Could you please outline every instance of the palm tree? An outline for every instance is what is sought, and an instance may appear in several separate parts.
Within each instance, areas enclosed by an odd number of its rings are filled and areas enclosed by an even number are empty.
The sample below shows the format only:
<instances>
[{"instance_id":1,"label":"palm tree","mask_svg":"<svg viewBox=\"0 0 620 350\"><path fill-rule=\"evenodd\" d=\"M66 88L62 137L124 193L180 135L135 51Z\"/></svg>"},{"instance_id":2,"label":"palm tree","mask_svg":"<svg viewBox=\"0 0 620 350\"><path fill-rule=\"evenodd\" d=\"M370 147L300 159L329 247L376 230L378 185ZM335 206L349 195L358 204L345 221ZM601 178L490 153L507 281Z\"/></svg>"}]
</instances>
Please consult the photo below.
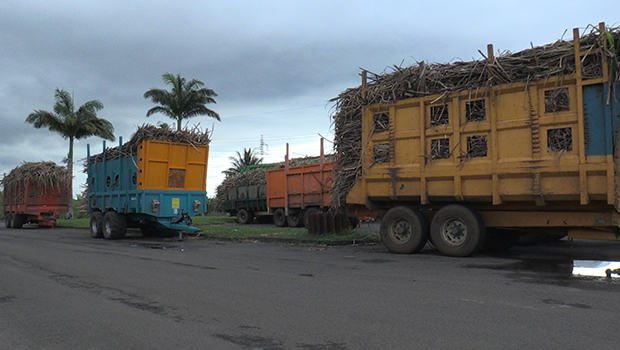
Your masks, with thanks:
<instances>
[{"instance_id":1,"label":"palm tree","mask_svg":"<svg viewBox=\"0 0 620 350\"><path fill-rule=\"evenodd\" d=\"M221 121L219 114L206 107L206 104L212 103L216 103L214 98L218 95L212 90L204 87L205 84L201 81L193 79L189 81L179 75L175 76L169 73L165 73L161 76L165 83L172 86L171 91L155 88L153 88L144 93L144 98L149 98L155 103L160 104L147 111L147 117L155 113L161 113L177 121L177 130L180 131L182 126L182 120L201 115L206 115Z\"/></svg>"},{"instance_id":2,"label":"palm tree","mask_svg":"<svg viewBox=\"0 0 620 350\"><path fill-rule=\"evenodd\" d=\"M68 92L57 88L55 91L55 103L53 108L53 112L42 110L36 110L27 117L26 122L32 124L36 128L41 128L45 127L52 131L59 133L65 139L69 139L69 152L67 158L68 169L70 174L73 175L73 153L74 141L92 136L97 136L111 141L115 141L113 125L109 121L97 117L97 112L103 108L103 104L97 100L92 100L87 102L75 110L73 98ZM70 180L69 187L69 193L72 199L72 184ZM72 206L70 206L69 216L73 216Z\"/></svg>"},{"instance_id":3,"label":"palm tree","mask_svg":"<svg viewBox=\"0 0 620 350\"><path fill-rule=\"evenodd\" d=\"M264 158L259 158L257 154L252 149L248 149L244 148L242 155L239 151L236 151L236 156L230 156L229 159L231 162L232 167L222 172L228 177L233 175L239 174L242 168L246 166L261 164Z\"/></svg>"}]
</instances>

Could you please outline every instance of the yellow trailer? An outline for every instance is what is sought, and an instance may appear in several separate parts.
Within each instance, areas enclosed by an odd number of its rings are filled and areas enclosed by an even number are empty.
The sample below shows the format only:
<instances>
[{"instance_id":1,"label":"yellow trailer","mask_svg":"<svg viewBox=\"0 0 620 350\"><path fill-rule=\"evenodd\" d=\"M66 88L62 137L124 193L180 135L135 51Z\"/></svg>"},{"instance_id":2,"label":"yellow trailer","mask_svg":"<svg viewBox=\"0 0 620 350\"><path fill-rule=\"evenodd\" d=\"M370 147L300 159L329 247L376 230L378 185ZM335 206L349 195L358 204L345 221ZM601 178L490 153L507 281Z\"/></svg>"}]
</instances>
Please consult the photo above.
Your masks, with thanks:
<instances>
[{"instance_id":1,"label":"yellow trailer","mask_svg":"<svg viewBox=\"0 0 620 350\"><path fill-rule=\"evenodd\" d=\"M388 249L397 253L411 253L420 250L429 238L439 252L453 256L467 256L479 250L485 242L508 246L516 242L520 230L538 228L568 234L571 238L619 239L618 128L620 121L620 91L614 73L617 68L617 56L611 56L613 40L609 40L604 24L600 24L599 46L581 49L579 30L573 30L575 74L548 75L547 79L484 85L479 88L363 105L361 120L361 171L345 200L350 212L361 213L368 209L382 211L381 236ZM486 59L490 69L502 69L493 55L493 47L489 45ZM364 98L368 91L365 73L360 91ZM586 69L593 60L601 69L593 73Z\"/></svg>"}]
</instances>

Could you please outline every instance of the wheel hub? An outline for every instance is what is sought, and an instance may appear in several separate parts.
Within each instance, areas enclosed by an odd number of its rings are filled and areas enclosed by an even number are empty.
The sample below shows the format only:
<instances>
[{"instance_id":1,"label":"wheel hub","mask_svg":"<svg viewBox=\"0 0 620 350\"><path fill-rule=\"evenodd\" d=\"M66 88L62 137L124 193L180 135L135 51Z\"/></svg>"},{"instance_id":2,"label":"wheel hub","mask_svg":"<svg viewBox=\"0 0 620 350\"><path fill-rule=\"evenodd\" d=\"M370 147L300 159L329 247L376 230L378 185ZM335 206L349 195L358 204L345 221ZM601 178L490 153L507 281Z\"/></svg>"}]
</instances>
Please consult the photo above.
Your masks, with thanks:
<instances>
[{"instance_id":1,"label":"wheel hub","mask_svg":"<svg viewBox=\"0 0 620 350\"><path fill-rule=\"evenodd\" d=\"M456 246L462 244L466 240L467 236L467 228L464 222L457 219L451 219L444 222L443 228L441 232L443 240L449 245Z\"/></svg>"},{"instance_id":2,"label":"wheel hub","mask_svg":"<svg viewBox=\"0 0 620 350\"><path fill-rule=\"evenodd\" d=\"M394 241L400 242L402 243L406 242L410 239L412 230L410 224L405 220L401 220L394 222L392 226L390 231L390 235L392 236Z\"/></svg>"}]
</instances>

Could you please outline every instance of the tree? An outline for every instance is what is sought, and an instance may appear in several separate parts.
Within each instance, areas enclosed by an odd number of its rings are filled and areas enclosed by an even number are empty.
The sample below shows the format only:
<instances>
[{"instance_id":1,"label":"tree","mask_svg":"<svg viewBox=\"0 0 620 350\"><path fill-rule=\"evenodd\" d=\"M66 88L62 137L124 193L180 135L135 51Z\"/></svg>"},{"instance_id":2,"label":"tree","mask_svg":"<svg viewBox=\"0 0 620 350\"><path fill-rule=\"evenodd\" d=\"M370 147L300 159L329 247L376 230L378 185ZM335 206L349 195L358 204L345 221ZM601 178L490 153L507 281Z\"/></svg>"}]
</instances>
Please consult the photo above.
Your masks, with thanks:
<instances>
[{"instance_id":1,"label":"tree","mask_svg":"<svg viewBox=\"0 0 620 350\"><path fill-rule=\"evenodd\" d=\"M242 155L239 151L236 151L236 156L230 156L229 159L231 162L232 167L222 172L228 177L233 175L239 174L242 168L246 166L261 164L264 158L259 158L257 154L252 149L248 149L244 148Z\"/></svg>"},{"instance_id":2,"label":"tree","mask_svg":"<svg viewBox=\"0 0 620 350\"><path fill-rule=\"evenodd\" d=\"M69 173L73 176L73 153L74 141L92 136L97 136L112 141L116 140L113 134L114 130L112 123L104 119L97 117L97 112L104 108L103 104L98 100L92 100L87 102L75 110L73 98L68 92L57 88L55 91L55 103L53 107L53 112L42 110L36 110L27 117L26 122L32 124L36 128L47 128L51 131L57 132L65 139L69 139L69 150L67 158L67 162ZM69 192L72 199L72 184L70 180L69 187ZM72 206L68 215L73 216Z\"/></svg>"},{"instance_id":3,"label":"tree","mask_svg":"<svg viewBox=\"0 0 620 350\"><path fill-rule=\"evenodd\" d=\"M147 111L146 117L156 113L161 113L177 121L177 131L181 130L183 120L202 115L206 115L221 121L219 114L206 107L206 104L216 103L214 98L218 95L212 90L204 87L205 84L201 81L194 79L188 81L179 75L175 76L169 73L162 74L162 80L167 84L172 86L171 92L163 89L153 88L144 93L144 98L149 98L155 103L160 104Z\"/></svg>"}]
</instances>

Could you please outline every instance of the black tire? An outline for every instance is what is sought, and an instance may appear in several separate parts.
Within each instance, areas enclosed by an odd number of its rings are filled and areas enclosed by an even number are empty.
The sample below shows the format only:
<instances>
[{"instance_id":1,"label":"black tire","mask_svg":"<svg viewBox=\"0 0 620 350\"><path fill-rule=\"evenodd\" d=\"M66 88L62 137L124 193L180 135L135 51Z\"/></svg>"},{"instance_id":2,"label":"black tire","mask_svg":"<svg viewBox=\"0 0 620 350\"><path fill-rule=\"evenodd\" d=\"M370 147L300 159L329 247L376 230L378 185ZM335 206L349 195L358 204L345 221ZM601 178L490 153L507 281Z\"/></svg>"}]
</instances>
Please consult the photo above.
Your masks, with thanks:
<instances>
[{"instance_id":1,"label":"black tire","mask_svg":"<svg viewBox=\"0 0 620 350\"><path fill-rule=\"evenodd\" d=\"M273 219L274 223L277 227L285 227L287 224L287 220L284 209L277 209L274 213Z\"/></svg>"},{"instance_id":2,"label":"black tire","mask_svg":"<svg viewBox=\"0 0 620 350\"><path fill-rule=\"evenodd\" d=\"M398 206L392 208L386 212L381 222L381 236L383 243L387 249L394 253L405 254L415 253L421 250L425 245L428 239L428 225L425 218L417 209L406 206Z\"/></svg>"},{"instance_id":3,"label":"black tire","mask_svg":"<svg viewBox=\"0 0 620 350\"><path fill-rule=\"evenodd\" d=\"M123 215L113 211L108 211L110 212L105 213L103 220L103 234L104 238L109 239L119 239L125 237L127 228L125 219Z\"/></svg>"},{"instance_id":4,"label":"black tire","mask_svg":"<svg viewBox=\"0 0 620 350\"><path fill-rule=\"evenodd\" d=\"M308 228L309 227L309 223L310 215L320 213L320 209L317 207L312 207L307 209L306 209L303 216L304 227Z\"/></svg>"},{"instance_id":5,"label":"black tire","mask_svg":"<svg viewBox=\"0 0 620 350\"><path fill-rule=\"evenodd\" d=\"M289 209L289 213L287 217L287 223L289 227L301 227L304 223L303 217L300 212L299 210Z\"/></svg>"},{"instance_id":6,"label":"black tire","mask_svg":"<svg viewBox=\"0 0 620 350\"><path fill-rule=\"evenodd\" d=\"M447 256L464 257L475 253L481 249L486 237L486 231L483 220L477 212L473 209L464 205L456 204L451 204L440 209L433 217L430 227L430 239L432 243L439 252Z\"/></svg>"},{"instance_id":7,"label":"black tire","mask_svg":"<svg viewBox=\"0 0 620 350\"><path fill-rule=\"evenodd\" d=\"M360 226L359 221L360 220L356 217L348 217L347 219L349 224L349 228L352 229L358 228Z\"/></svg>"},{"instance_id":8,"label":"black tire","mask_svg":"<svg viewBox=\"0 0 620 350\"><path fill-rule=\"evenodd\" d=\"M254 216L252 212L245 209L240 209L237 213L237 220L239 224L250 224L253 222Z\"/></svg>"},{"instance_id":9,"label":"black tire","mask_svg":"<svg viewBox=\"0 0 620 350\"><path fill-rule=\"evenodd\" d=\"M103 236L103 217L104 217L103 213L99 211L96 211L91 214L89 228L90 226L90 234L92 238L102 238Z\"/></svg>"},{"instance_id":10,"label":"black tire","mask_svg":"<svg viewBox=\"0 0 620 350\"><path fill-rule=\"evenodd\" d=\"M13 228L13 214L9 213L8 212L5 216L5 227L8 228Z\"/></svg>"},{"instance_id":11,"label":"black tire","mask_svg":"<svg viewBox=\"0 0 620 350\"><path fill-rule=\"evenodd\" d=\"M516 245L518 243L520 236L520 232L515 230L495 229L486 229L486 237L483 246L484 250L491 252L498 252L505 251Z\"/></svg>"},{"instance_id":12,"label":"black tire","mask_svg":"<svg viewBox=\"0 0 620 350\"><path fill-rule=\"evenodd\" d=\"M12 227L15 228L19 229L22 228L25 223L26 219L25 215L18 214L14 214L12 220Z\"/></svg>"}]
</instances>

